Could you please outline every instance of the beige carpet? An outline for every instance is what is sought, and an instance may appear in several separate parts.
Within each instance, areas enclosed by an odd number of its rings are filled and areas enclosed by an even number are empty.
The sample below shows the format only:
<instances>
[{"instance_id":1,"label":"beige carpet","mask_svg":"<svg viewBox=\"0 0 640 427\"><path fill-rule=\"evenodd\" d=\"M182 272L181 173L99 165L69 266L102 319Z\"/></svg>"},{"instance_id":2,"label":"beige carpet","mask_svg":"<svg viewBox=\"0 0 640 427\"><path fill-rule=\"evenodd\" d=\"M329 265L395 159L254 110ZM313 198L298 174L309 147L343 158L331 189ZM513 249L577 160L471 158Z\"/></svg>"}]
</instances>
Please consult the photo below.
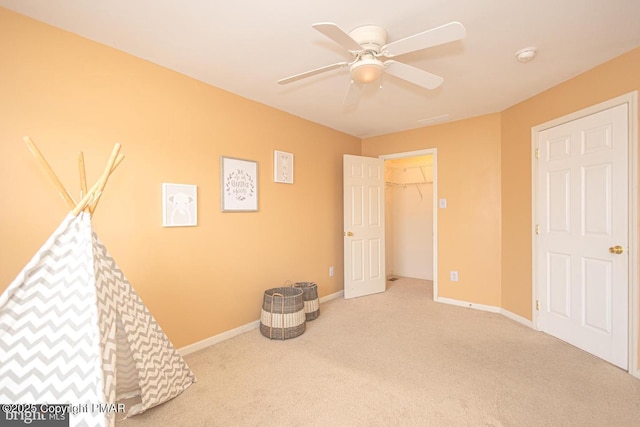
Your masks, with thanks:
<instances>
[{"instance_id":1,"label":"beige carpet","mask_svg":"<svg viewBox=\"0 0 640 427\"><path fill-rule=\"evenodd\" d=\"M322 304L320 318L308 323L306 334L288 341L271 341L254 330L188 356L186 359L199 381L177 398L145 413L117 423L119 427L150 426L585 426L640 426L640 381L614 366L545 334L537 332L500 315L432 302L431 282L412 279L402 279L390 283L386 293L350 300L337 299Z\"/></svg>"}]
</instances>

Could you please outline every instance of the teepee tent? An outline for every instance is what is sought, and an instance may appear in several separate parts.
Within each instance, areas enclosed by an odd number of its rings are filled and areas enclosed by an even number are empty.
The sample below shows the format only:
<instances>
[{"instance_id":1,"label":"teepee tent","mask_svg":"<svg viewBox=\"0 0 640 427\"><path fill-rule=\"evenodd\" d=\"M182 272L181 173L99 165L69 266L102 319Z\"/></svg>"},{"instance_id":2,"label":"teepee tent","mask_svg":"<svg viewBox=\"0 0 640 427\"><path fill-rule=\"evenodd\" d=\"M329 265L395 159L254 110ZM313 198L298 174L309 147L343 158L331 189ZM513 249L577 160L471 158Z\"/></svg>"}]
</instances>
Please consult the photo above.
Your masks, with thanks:
<instances>
[{"instance_id":1,"label":"teepee tent","mask_svg":"<svg viewBox=\"0 0 640 427\"><path fill-rule=\"evenodd\" d=\"M81 184L84 196L78 204L74 202L30 139L25 139L31 150L43 165L72 210L46 242L0 297L0 403L33 405L42 412L41 404L67 404L70 426L113 426L116 416L134 415L177 396L197 379L171 343L92 229L91 217L108 178L123 158L117 143L102 176L89 192L84 181L84 166L81 160ZM122 413L125 404L117 404L125 399L135 404L126 406L126 414Z\"/></svg>"}]
</instances>

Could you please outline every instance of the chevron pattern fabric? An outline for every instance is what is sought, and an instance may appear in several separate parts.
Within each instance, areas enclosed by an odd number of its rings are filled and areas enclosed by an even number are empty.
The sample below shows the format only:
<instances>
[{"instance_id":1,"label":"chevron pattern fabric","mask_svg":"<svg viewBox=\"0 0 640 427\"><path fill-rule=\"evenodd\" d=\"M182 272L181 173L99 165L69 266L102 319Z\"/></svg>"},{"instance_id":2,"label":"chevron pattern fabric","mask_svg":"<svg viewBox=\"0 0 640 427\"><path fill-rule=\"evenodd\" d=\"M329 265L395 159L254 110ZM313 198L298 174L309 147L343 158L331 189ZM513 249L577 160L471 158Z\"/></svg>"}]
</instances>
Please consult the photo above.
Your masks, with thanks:
<instances>
[{"instance_id":1,"label":"chevron pattern fabric","mask_svg":"<svg viewBox=\"0 0 640 427\"><path fill-rule=\"evenodd\" d=\"M106 382L107 395L119 399L139 395L142 403L129 411L129 416L141 412L177 396L196 380L194 375L142 301L97 236L93 232L93 248L100 320L104 365L112 367L115 360L118 376L114 385L110 377Z\"/></svg>"},{"instance_id":2,"label":"chevron pattern fabric","mask_svg":"<svg viewBox=\"0 0 640 427\"><path fill-rule=\"evenodd\" d=\"M0 297L0 383L0 402L32 404L53 403L67 403L77 405L103 402L100 347L98 324L98 306L91 301L96 301L96 291L91 246L91 228L84 218L75 218L69 215L40 250ZM74 425L91 427L105 424L104 414L87 412L73 418Z\"/></svg>"},{"instance_id":3,"label":"chevron pattern fabric","mask_svg":"<svg viewBox=\"0 0 640 427\"><path fill-rule=\"evenodd\" d=\"M141 404L130 409L129 415L141 412L176 396L195 381L195 377L135 292L92 229L89 215L82 213L76 217L69 214L34 257L0 297L0 403L46 404L63 403L81 407L79 412L70 416L70 426L114 426L115 412L90 410L95 404L114 403L120 398L140 396Z\"/></svg>"}]
</instances>

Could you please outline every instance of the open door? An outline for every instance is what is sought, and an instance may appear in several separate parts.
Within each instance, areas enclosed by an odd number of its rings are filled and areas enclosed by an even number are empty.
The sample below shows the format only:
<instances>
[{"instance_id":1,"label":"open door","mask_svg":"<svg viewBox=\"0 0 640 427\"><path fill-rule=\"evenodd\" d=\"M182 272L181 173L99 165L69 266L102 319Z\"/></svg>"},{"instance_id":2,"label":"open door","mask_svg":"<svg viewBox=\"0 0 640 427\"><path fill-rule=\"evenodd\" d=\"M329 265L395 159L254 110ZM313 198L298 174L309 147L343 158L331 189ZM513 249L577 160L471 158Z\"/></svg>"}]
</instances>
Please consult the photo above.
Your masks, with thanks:
<instances>
[{"instance_id":1,"label":"open door","mask_svg":"<svg viewBox=\"0 0 640 427\"><path fill-rule=\"evenodd\" d=\"M343 195L344 199L344 298L350 298L357 297L386 291L385 262L384 178L384 159L372 158L350 155L344 155Z\"/></svg>"}]
</instances>

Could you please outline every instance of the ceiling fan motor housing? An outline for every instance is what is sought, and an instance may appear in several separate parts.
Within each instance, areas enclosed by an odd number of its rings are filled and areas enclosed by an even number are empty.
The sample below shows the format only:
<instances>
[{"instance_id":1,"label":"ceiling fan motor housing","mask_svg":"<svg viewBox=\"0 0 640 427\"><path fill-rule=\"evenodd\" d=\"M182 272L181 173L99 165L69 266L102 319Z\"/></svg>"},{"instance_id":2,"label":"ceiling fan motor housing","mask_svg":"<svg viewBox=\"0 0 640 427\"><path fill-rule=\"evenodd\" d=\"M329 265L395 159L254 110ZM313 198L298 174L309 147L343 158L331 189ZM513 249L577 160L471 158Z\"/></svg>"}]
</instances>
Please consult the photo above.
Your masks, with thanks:
<instances>
[{"instance_id":1,"label":"ceiling fan motor housing","mask_svg":"<svg viewBox=\"0 0 640 427\"><path fill-rule=\"evenodd\" d=\"M383 63L375 56L381 52L381 47L386 44L387 37L387 33L385 29L379 26L371 25L366 25L355 28L348 35L362 46L362 51L358 52L351 52L356 56L356 60L350 67L351 76L353 81L364 84L379 80L384 68Z\"/></svg>"},{"instance_id":2,"label":"ceiling fan motor housing","mask_svg":"<svg viewBox=\"0 0 640 427\"><path fill-rule=\"evenodd\" d=\"M385 29L379 26L373 25L365 25L356 28L349 33L349 36L359 43L365 51L373 51L376 53L380 53L380 48L387 43L387 33Z\"/></svg>"}]
</instances>

